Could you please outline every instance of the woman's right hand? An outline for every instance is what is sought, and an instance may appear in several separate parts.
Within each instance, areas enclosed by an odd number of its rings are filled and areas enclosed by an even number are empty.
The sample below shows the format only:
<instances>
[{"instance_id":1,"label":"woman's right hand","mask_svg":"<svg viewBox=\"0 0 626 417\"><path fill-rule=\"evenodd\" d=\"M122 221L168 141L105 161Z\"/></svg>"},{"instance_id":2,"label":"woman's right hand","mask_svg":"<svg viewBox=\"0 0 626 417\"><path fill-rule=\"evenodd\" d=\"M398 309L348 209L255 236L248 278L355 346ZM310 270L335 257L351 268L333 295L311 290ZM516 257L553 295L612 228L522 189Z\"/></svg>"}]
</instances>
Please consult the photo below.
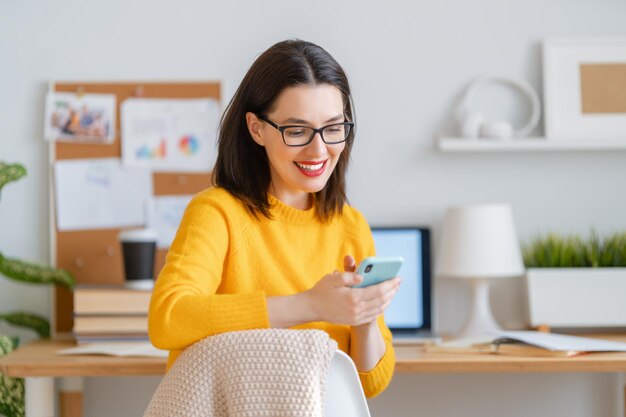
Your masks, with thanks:
<instances>
[{"instance_id":1,"label":"woman's right hand","mask_svg":"<svg viewBox=\"0 0 626 417\"><path fill-rule=\"evenodd\" d=\"M324 321L337 324L356 326L374 321L388 307L400 284L400 278L398 277L364 288L351 288L361 282L364 277L353 272L334 272L326 275L309 290L305 292L309 301L310 307L318 321Z\"/></svg>"}]
</instances>

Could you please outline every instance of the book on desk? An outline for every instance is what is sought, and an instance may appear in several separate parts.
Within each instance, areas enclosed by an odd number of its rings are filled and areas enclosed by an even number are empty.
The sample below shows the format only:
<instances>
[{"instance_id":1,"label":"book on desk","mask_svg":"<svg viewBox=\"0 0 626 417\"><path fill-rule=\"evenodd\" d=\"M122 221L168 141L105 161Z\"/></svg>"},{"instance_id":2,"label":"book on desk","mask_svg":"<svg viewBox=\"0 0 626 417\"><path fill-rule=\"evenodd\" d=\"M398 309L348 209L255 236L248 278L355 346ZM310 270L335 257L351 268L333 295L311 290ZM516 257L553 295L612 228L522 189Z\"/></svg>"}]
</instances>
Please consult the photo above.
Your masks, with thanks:
<instances>
[{"instance_id":1,"label":"book on desk","mask_svg":"<svg viewBox=\"0 0 626 417\"><path fill-rule=\"evenodd\" d=\"M467 346L453 346L442 344L431 344L424 347L425 352L432 353L465 354L491 354L517 356L530 357L570 357L579 355L586 352L568 350L564 351L553 351L531 345L521 342L512 342L502 343L486 342L484 343L477 343Z\"/></svg>"},{"instance_id":2,"label":"book on desk","mask_svg":"<svg viewBox=\"0 0 626 417\"><path fill-rule=\"evenodd\" d=\"M78 343L117 341L148 341L147 320L151 291L126 288L122 286L99 286L79 285L74 290L74 319L73 334Z\"/></svg>"},{"instance_id":3,"label":"book on desk","mask_svg":"<svg viewBox=\"0 0 626 417\"><path fill-rule=\"evenodd\" d=\"M626 343L594 338L540 332L530 331L504 331L477 339L459 339L425 346L424 350L429 353L468 354L489 354L528 357L571 357L594 352L626 352Z\"/></svg>"}]
</instances>

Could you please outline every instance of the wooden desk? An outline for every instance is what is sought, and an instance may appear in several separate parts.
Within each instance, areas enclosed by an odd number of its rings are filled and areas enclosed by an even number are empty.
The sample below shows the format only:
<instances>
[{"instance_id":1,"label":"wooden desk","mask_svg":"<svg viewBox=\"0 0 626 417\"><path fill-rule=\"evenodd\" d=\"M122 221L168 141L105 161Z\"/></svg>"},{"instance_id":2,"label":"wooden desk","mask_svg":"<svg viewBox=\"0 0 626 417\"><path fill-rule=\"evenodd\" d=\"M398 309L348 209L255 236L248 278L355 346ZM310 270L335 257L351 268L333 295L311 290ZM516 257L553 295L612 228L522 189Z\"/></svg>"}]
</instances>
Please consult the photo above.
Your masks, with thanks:
<instances>
[{"instance_id":1,"label":"wooden desk","mask_svg":"<svg viewBox=\"0 0 626 417\"><path fill-rule=\"evenodd\" d=\"M425 353L420 346L395 346L397 359L395 372L404 373L473 373L522 372L626 372L626 353L594 353L569 358L561 357L539 358L504 356L484 354L457 354ZM59 356L54 353L58 350L74 346L74 342L66 341L36 341L23 346L0 360L0 370L8 376L25 378L32 377L65 377L76 376L81 377L104 376L156 376L165 374L165 359L156 358L120 357L93 355ZM610 339L626 342L626 336L614 336Z\"/></svg>"},{"instance_id":2,"label":"wooden desk","mask_svg":"<svg viewBox=\"0 0 626 417\"><path fill-rule=\"evenodd\" d=\"M62 341L38 340L20 347L6 356L0 359L0 371L9 376L25 378L34 377L66 377L113 376L141 376L164 375L166 367L166 360L161 358L123 357L118 357L99 355L56 355L55 351L76 346L74 341Z\"/></svg>"},{"instance_id":3,"label":"wooden desk","mask_svg":"<svg viewBox=\"0 0 626 417\"><path fill-rule=\"evenodd\" d=\"M75 342L45 341L37 341L23 346L0 360L0 371L9 376L26 378L27 392L34 390L37 394L31 393L40 401L42 395L43 390L51 390L51 380L56 377L130 376L156 376L165 374L166 360L158 358L138 358L89 355L71 356L59 356L55 354L57 350L73 346ZM396 372L412 374L417 373L479 373L552 372L626 372L626 353L596 353L567 358L558 357L542 358L515 357L484 354L457 354L425 353L420 346L396 346ZM607 335L606 338L626 342L626 335ZM50 416L53 414L39 414L43 416Z\"/></svg>"}]
</instances>

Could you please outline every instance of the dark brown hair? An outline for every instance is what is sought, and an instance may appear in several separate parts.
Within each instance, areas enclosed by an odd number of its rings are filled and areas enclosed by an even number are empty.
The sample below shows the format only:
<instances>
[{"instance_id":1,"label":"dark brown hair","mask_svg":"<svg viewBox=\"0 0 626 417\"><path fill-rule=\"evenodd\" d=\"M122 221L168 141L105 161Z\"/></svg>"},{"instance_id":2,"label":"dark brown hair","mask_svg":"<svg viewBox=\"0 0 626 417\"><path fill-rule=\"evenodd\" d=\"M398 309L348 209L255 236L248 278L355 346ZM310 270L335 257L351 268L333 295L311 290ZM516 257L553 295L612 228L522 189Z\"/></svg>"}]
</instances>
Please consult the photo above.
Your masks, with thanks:
<instances>
[{"instance_id":1,"label":"dark brown hair","mask_svg":"<svg viewBox=\"0 0 626 417\"><path fill-rule=\"evenodd\" d=\"M218 145L218 154L213 173L213 184L224 188L243 202L250 212L257 216L261 214L271 219L268 192L271 180L269 164L265 149L254 141L249 132L246 121L246 113L265 114L271 109L280 94L285 88L301 85L313 86L324 84L335 86L340 90L344 106L344 116L349 121L354 121L353 107L349 84L344 71L331 55L322 48L312 43L300 40L286 40L272 46L257 58L242 81L224 113L220 122ZM353 129L345 143L345 147L325 187L315 194L314 201L317 217L324 222L341 213L346 200L345 177L355 133Z\"/></svg>"}]
</instances>

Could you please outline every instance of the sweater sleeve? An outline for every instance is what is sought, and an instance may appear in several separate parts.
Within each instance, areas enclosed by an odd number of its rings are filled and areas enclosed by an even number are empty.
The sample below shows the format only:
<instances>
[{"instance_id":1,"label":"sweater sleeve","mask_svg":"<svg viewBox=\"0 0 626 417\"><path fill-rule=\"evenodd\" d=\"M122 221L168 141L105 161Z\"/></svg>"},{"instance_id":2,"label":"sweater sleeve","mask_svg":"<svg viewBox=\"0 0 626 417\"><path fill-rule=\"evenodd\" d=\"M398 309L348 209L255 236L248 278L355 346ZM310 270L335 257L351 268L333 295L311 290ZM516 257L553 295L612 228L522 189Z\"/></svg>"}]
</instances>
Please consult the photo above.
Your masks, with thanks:
<instances>
[{"instance_id":1,"label":"sweater sleeve","mask_svg":"<svg viewBox=\"0 0 626 417\"><path fill-rule=\"evenodd\" d=\"M366 397L371 398L377 396L385 390L391 381L394 372L395 364L395 351L392 342L392 335L385 323L383 315L377 317L377 322L385 343L386 351L375 367L368 371L364 372L359 372L359 377L365 393Z\"/></svg>"},{"instance_id":2,"label":"sweater sleeve","mask_svg":"<svg viewBox=\"0 0 626 417\"><path fill-rule=\"evenodd\" d=\"M168 253L165 264L155 284L150 304L148 327L150 339L157 348L169 350L180 350L208 336L224 332L269 327L265 293L261 292L234 294L216 294L222 278L223 266L229 250L229 227L225 208L214 202L205 192L194 197L186 209L175 238Z\"/></svg>"}]
</instances>

